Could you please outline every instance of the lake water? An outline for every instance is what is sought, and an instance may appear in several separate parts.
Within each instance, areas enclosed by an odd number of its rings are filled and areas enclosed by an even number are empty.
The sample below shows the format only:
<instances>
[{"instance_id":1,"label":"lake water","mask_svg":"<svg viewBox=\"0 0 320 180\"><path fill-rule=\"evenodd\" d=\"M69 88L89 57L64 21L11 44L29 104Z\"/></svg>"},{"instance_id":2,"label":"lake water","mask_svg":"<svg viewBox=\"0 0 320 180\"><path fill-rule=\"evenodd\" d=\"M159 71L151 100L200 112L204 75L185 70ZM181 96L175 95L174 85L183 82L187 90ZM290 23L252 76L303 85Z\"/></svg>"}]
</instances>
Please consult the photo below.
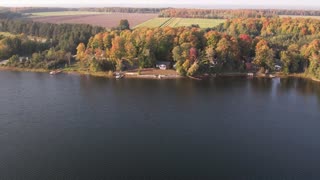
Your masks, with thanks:
<instances>
[{"instance_id":1,"label":"lake water","mask_svg":"<svg viewBox=\"0 0 320 180\"><path fill-rule=\"evenodd\" d=\"M320 83L299 79L267 79L221 78L205 81L196 81L184 79L176 80L145 80L127 79L117 80L74 75L63 75L51 76L45 73L2 72L0 74L0 179L43 179L169 179L269 179L320 179Z\"/></svg>"}]
</instances>

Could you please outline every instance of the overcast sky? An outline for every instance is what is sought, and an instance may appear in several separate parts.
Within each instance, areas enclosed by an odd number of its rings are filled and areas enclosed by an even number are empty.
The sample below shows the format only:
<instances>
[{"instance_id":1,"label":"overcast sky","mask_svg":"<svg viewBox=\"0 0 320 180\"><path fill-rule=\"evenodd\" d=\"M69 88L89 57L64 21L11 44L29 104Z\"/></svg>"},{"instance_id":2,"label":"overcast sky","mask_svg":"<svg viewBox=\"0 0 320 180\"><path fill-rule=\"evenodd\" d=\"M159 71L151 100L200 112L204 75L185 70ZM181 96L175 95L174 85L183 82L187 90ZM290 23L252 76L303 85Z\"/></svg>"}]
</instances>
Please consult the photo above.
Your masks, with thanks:
<instances>
[{"instance_id":1,"label":"overcast sky","mask_svg":"<svg viewBox=\"0 0 320 180\"><path fill-rule=\"evenodd\" d=\"M193 7L209 7L211 8L216 6L219 7L223 6L240 7L265 7L267 8L272 7L287 8L285 7L307 8L311 8L320 9L320 0L269 0L265 1L259 0L0 0L0 6L45 6L66 7L75 6L77 7L90 6L94 7L99 6L111 6L115 5L126 6L133 5L143 7L160 6L169 7L167 6L186 7L188 6Z\"/></svg>"}]
</instances>

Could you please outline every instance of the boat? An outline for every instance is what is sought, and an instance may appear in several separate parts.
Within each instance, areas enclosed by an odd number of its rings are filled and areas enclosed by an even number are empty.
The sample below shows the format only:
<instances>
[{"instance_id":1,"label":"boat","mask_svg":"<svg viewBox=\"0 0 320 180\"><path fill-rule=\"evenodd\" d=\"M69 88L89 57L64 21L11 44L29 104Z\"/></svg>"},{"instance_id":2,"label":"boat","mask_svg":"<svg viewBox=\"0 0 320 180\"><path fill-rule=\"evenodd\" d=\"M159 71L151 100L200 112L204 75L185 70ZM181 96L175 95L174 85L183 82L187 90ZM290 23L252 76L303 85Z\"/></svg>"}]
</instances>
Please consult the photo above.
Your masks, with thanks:
<instances>
[{"instance_id":1,"label":"boat","mask_svg":"<svg viewBox=\"0 0 320 180\"><path fill-rule=\"evenodd\" d=\"M120 79L124 77L124 75L120 73L116 73L116 74L115 78L118 79Z\"/></svg>"},{"instance_id":2,"label":"boat","mask_svg":"<svg viewBox=\"0 0 320 180\"><path fill-rule=\"evenodd\" d=\"M50 75L54 75L58 74L62 72L61 70L54 70L56 71L52 71L51 70Z\"/></svg>"}]
</instances>

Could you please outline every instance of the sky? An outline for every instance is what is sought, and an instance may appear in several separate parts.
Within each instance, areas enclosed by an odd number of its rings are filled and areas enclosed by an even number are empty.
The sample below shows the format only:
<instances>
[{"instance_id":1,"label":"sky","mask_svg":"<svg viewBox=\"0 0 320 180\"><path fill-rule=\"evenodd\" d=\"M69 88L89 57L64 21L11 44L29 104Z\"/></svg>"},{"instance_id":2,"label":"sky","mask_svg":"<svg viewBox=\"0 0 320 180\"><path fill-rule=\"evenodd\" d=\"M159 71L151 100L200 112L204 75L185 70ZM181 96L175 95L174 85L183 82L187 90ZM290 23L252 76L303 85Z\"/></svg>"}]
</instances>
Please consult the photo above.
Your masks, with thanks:
<instances>
[{"instance_id":1,"label":"sky","mask_svg":"<svg viewBox=\"0 0 320 180\"><path fill-rule=\"evenodd\" d=\"M0 0L0 6L43 6L66 7L89 7L112 6L122 6L129 7L127 6L148 7L186 7L212 8L216 7L220 8L224 7L239 8L254 7L277 8L305 8L320 9L320 0L267 0L269 1L261 0Z\"/></svg>"}]
</instances>

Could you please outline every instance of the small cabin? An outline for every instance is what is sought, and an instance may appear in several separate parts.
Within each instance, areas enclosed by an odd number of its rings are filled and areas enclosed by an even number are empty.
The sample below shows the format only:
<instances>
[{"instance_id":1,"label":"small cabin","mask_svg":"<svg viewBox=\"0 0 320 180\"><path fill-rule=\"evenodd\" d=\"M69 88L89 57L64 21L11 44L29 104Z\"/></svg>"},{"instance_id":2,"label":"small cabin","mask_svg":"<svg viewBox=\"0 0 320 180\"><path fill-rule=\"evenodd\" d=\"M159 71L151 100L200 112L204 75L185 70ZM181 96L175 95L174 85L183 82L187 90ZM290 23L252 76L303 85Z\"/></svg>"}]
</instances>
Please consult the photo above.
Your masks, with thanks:
<instances>
[{"instance_id":1,"label":"small cabin","mask_svg":"<svg viewBox=\"0 0 320 180\"><path fill-rule=\"evenodd\" d=\"M27 57L19 57L19 62L24 63L24 62L29 60L29 58Z\"/></svg>"},{"instance_id":2,"label":"small cabin","mask_svg":"<svg viewBox=\"0 0 320 180\"><path fill-rule=\"evenodd\" d=\"M274 68L276 71L281 71L282 67L279 65L275 65Z\"/></svg>"},{"instance_id":3,"label":"small cabin","mask_svg":"<svg viewBox=\"0 0 320 180\"><path fill-rule=\"evenodd\" d=\"M158 61L156 64L156 67L162 70L166 70L171 68L171 62L162 61Z\"/></svg>"},{"instance_id":4,"label":"small cabin","mask_svg":"<svg viewBox=\"0 0 320 180\"><path fill-rule=\"evenodd\" d=\"M167 66L163 64L161 64L160 66L159 64L159 69L164 70L168 69L167 68Z\"/></svg>"}]
</instances>

